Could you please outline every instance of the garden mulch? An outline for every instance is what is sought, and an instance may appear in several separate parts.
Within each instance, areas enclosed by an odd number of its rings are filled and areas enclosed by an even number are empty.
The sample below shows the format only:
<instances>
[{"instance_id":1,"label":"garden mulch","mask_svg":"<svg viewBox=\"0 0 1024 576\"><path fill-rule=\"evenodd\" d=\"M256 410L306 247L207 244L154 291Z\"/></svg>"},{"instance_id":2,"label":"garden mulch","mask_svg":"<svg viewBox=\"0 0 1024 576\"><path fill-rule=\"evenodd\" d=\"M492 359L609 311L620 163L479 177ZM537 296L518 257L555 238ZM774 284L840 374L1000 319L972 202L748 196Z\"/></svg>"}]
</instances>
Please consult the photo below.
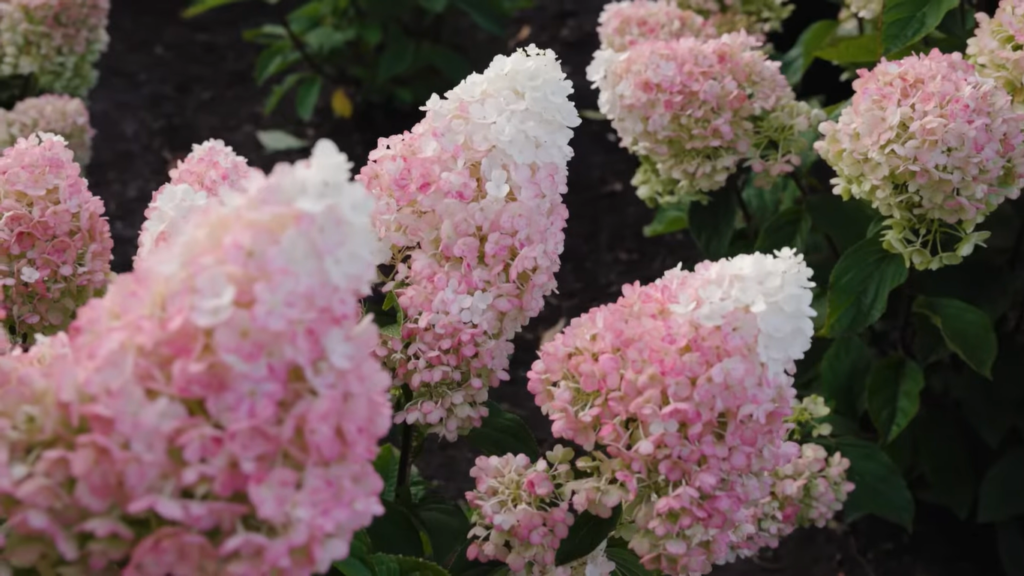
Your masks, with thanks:
<instances>
[{"instance_id":1,"label":"garden mulch","mask_svg":"<svg viewBox=\"0 0 1024 576\"><path fill-rule=\"evenodd\" d=\"M179 17L183 0L113 0L110 49L102 61L100 83L91 96L90 109L97 133L93 160L87 174L92 190L104 199L115 240L115 270L128 271L146 206L153 191L167 180L167 171L197 143L219 137L262 169L300 157L302 153L266 153L255 138L256 130L278 128L306 137L330 137L361 167L379 138L406 130L416 122L421 112L359 105L352 121L333 120L324 109L312 125L298 123L288 106L268 118L262 114L264 90L255 86L251 71L258 49L241 41L241 30L270 20L269 8L260 3L235 5L186 22ZM691 266L701 257L684 233L651 239L642 236L642 229L653 213L633 195L629 181L637 163L619 145L608 123L585 120L571 142L576 154L570 166L569 191L565 199L570 213L557 295L551 295L543 312L517 337L511 372L513 381L494 392L494 398L527 421L543 443L551 442L548 426L525 387L526 374L545 333L594 306L616 300L623 283L650 282L675 265ZM881 522L862 522L845 531L807 530L788 538L777 553L717 569L714 576L990 576L992 568L969 563L974 546L940 513L930 529L913 540ZM594 29L603 0L537 0L538 6L523 15L509 37L557 50L576 89L575 102L580 109L596 109L596 95L585 80L585 68L597 43ZM468 472L475 454L465 443L430 443L420 467L448 497L459 497L471 484ZM834 16L835 8L824 0L804 0L789 27L797 31L813 20ZM843 96L835 72L819 65L813 70L817 91ZM788 47L794 38L776 38L777 47Z\"/></svg>"}]
</instances>

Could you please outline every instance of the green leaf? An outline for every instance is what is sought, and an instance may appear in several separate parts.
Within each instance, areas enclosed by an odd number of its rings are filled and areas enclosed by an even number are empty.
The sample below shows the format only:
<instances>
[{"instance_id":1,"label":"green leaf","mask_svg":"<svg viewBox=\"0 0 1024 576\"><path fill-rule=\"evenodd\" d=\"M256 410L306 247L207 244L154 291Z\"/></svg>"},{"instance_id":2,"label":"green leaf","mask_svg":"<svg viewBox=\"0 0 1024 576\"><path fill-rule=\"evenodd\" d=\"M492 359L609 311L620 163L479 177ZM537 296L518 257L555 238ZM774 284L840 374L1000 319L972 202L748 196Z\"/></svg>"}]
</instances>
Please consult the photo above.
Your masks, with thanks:
<instances>
[{"instance_id":1,"label":"green leaf","mask_svg":"<svg viewBox=\"0 0 1024 576\"><path fill-rule=\"evenodd\" d=\"M425 9L431 12L436 13L442 13L447 8L448 4L448 0L419 0L419 4Z\"/></svg>"},{"instance_id":2,"label":"green leaf","mask_svg":"<svg viewBox=\"0 0 1024 576\"><path fill-rule=\"evenodd\" d=\"M318 76L310 76L303 80L297 88L295 103L296 108L296 112L300 119L307 122L311 120L317 103L319 99L322 86L322 79Z\"/></svg>"},{"instance_id":3,"label":"green leaf","mask_svg":"<svg viewBox=\"0 0 1024 576\"><path fill-rule=\"evenodd\" d=\"M604 114L597 110L589 109L580 109L579 112L579 116L584 119L594 121L606 121L609 119Z\"/></svg>"},{"instance_id":4,"label":"green leaf","mask_svg":"<svg viewBox=\"0 0 1024 576\"><path fill-rule=\"evenodd\" d=\"M830 39L838 26L837 20L821 20L812 24L802 32L795 45L782 57L782 71L791 85L796 85L802 78L815 59L815 53L824 46L826 42Z\"/></svg>"},{"instance_id":5,"label":"green leaf","mask_svg":"<svg viewBox=\"0 0 1024 576\"><path fill-rule=\"evenodd\" d=\"M855 484L855 489L850 495L844 507L844 518L848 523L866 515L871 514L890 521L911 530L914 516L914 500L900 471L878 445L856 438L846 437L835 439L835 446L851 463L848 475L849 480Z\"/></svg>"},{"instance_id":6,"label":"green leaf","mask_svg":"<svg viewBox=\"0 0 1024 576\"><path fill-rule=\"evenodd\" d=\"M384 444L380 449L374 463L374 468L380 476L384 483L384 487L380 498L391 502L395 499L400 463L400 457L399 450L390 444Z\"/></svg>"},{"instance_id":7,"label":"green leaf","mask_svg":"<svg viewBox=\"0 0 1024 576\"><path fill-rule=\"evenodd\" d=\"M643 228L643 235L646 237L653 237L684 230L688 227L689 206L685 204L670 204L666 205L659 205L655 213L654 220Z\"/></svg>"},{"instance_id":8,"label":"green leaf","mask_svg":"<svg viewBox=\"0 0 1024 576\"><path fill-rule=\"evenodd\" d=\"M267 80L285 70L299 61L300 57L297 53L293 51L289 45L285 43L281 43L269 47L263 50L257 59L254 71L254 76L258 85L262 86Z\"/></svg>"},{"instance_id":9,"label":"green leaf","mask_svg":"<svg viewBox=\"0 0 1024 576\"><path fill-rule=\"evenodd\" d=\"M219 7L244 1L247 0L199 0L192 4L185 10L181 13L183 18L192 18L208 11Z\"/></svg>"},{"instance_id":10,"label":"green leaf","mask_svg":"<svg viewBox=\"0 0 1024 576\"><path fill-rule=\"evenodd\" d=\"M831 336L857 333L871 325L880 318L886 309L889 293L904 282L909 274L902 256L885 251L877 236L860 241L841 256L831 274L825 332Z\"/></svg>"},{"instance_id":11,"label":"green leaf","mask_svg":"<svg viewBox=\"0 0 1024 576\"><path fill-rule=\"evenodd\" d=\"M792 206L780 212L766 224L759 234L755 247L755 251L769 254L780 248L791 247L802 253L811 224L811 220L802 206Z\"/></svg>"},{"instance_id":12,"label":"green leaf","mask_svg":"<svg viewBox=\"0 0 1024 576\"><path fill-rule=\"evenodd\" d=\"M615 570L612 572L612 576L655 576L655 573L649 571L644 568L636 554L627 548L609 547L605 552L607 558L613 562L616 566Z\"/></svg>"},{"instance_id":13,"label":"green leaf","mask_svg":"<svg viewBox=\"0 0 1024 576\"><path fill-rule=\"evenodd\" d=\"M889 55L913 44L934 30L940 23L948 11L958 6L961 0L886 0L882 16L882 39L884 54Z\"/></svg>"},{"instance_id":14,"label":"green leaf","mask_svg":"<svg viewBox=\"0 0 1024 576\"><path fill-rule=\"evenodd\" d=\"M858 200L843 201L841 197L831 194L819 194L808 197L806 206L813 222L814 228L832 238L841 252L845 252L868 236L867 232L870 225L877 213L867 204Z\"/></svg>"},{"instance_id":15,"label":"green leaf","mask_svg":"<svg viewBox=\"0 0 1024 576\"><path fill-rule=\"evenodd\" d=\"M505 34L509 22L507 16L493 0L452 0L453 4L468 14L480 27L489 32L499 36Z\"/></svg>"},{"instance_id":16,"label":"green leaf","mask_svg":"<svg viewBox=\"0 0 1024 576\"><path fill-rule=\"evenodd\" d=\"M999 522L1024 514L1024 446L1019 446L1006 454L989 469L982 482L979 493L978 514L978 522L982 523Z\"/></svg>"},{"instance_id":17,"label":"green leaf","mask_svg":"<svg viewBox=\"0 0 1024 576\"><path fill-rule=\"evenodd\" d=\"M434 560L443 565L448 565L453 556L460 548L466 542L470 528L469 520L461 508L453 504L434 503L418 507L415 512L428 536L432 546Z\"/></svg>"},{"instance_id":18,"label":"green leaf","mask_svg":"<svg viewBox=\"0 0 1024 576\"><path fill-rule=\"evenodd\" d=\"M377 80L383 83L405 72L413 62L416 52L416 46L412 39L403 32L397 26L392 28L388 35L384 50L378 63Z\"/></svg>"},{"instance_id":19,"label":"green leaf","mask_svg":"<svg viewBox=\"0 0 1024 576\"><path fill-rule=\"evenodd\" d=\"M1000 522L996 527L998 547L1003 568L1008 576L1024 576L1024 533L1021 529L1019 521Z\"/></svg>"},{"instance_id":20,"label":"green leaf","mask_svg":"<svg viewBox=\"0 0 1024 576\"><path fill-rule=\"evenodd\" d=\"M379 332L382 334L392 338L402 338L402 324L396 324L398 323L385 326L379 328Z\"/></svg>"},{"instance_id":21,"label":"green leaf","mask_svg":"<svg viewBox=\"0 0 1024 576\"><path fill-rule=\"evenodd\" d=\"M928 317L941 332L948 347L976 371L991 380L992 376L992 368L998 352L998 340L991 320L984 312L957 299L918 297L914 303L913 310Z\"/></svg>"},{"instance_id":22,"label":"green leaf","mask_svg":"<svg viewBox=\"0 0 1024 576\"><path fill-rule=\"evenodd\" d=\"M887 358L877 363L870 372L867 383L868 409L870 416L884 443L890 442L900 434L917 414L920 406L920 394L925 384L923 372L916 362L900 355Z\"/></svg>"},{"instance_id":23,"label":"green leaf","mask_svg":"<svg viewBox=\"0 0 1024 576\"><path fill-rule=\"evenodd\" d=\"M859 416L858 401L865 394L867 376L872 366L872 358L870 348L857 336L845 336L835 340L830 347L822 360L820 371L820 391L822 396L831 403L836 413L853 417Z\"/></svg>"},{"instance_id":24,"label":"green leaf","mask_svg":"<svg viewBox=\"0 0 1024 576\"><path fill-rule=\"evenodd\" d=\"M281 81L275 85L267 99L264 109L264 114L269 116L277 106L281 100L296 84L300 80L309 75L305 73L294 73L287 76Z\"/></svg>"},{"instance_id":25,"label":"green leaf","mask_svg":"<svg viewBox=\"0 0 1024 576\"><path fill-rule=\"evenodd\" d=\"M398 555L374 554L371 559L374 570L377 576L450 576L448 571L433 563L419 558Z\"/></svg>"},{"instance_id":26,"label":"green leaf","mask_svg":"<svg viewBox=\"0 0 1024 576\"><path fill-rule=\"evenodd\" d=\"M943 359L948 356L949 351L944 341L941 331L925 317L918 315L913 317L912 323L913 331L913 339L912 346L914 358L924 367Z\"/></svg>"},{"instance_id":27,"label":"green leaf","mask_svg":"<svg viewBox=\"0 0 1024 576\"><path fill-rule=\"evenodd\" d=\"M429 43L426 43L421 47L427 62L453 82L460 81L472 72L472 64L461 54L451 49L441 45Z\"/></svg>"},{"instance_id":28,"label":"green leaf","mask_svg":"<svg viewBox=\"0 0 1024 576\"><path fill-rule=\"evenodd\" d=\"M374 576L374 572L360 560L351 557L342 561L334 563L334 568L344 576Z\"/></svg>"},{"instance_id":29,"label":"green leaf","mask_svg":"<svg viewBox=\"0 0 1024 576\"><path fill-rule=\"evenodd\" d=\"M391 554L418 557L423 556L424 552L421 534L412 515L405 509L393 502L383 501L385 514L375 519L366 531L372 542L374 550L387 554Z\"/></svg>"},{"instance_id":30,"label":"green leaf","mask_svg":"<svg viewBox=\"0 0 1024 576\"><path fill-rule=\"evenodd\" d=\"M949 413L933 408L921 413L915 435L919 440L917 444L920 463L929 485L927 493L928 499L947 507L962 520L967 520L973 503L976 489L976 481L969 447L960 424L960 419Z\"/></svg>"},{"instance_id":31,"label":"green leaf","mask_svg":"<svg viewBox=\"0 0 1024 576\"><path fill-rule=\"evenodd\" d=\"M872 64L878 61L882 55L882 46L881 39L875 34L866 34L866 35L842 39L815 52L814 56L838 65L857 64Z\"/></svg>"},{"instance_id":32,"label":"green leaf","mask_svg":"<svg viewBox=\"0 0 1024 576\"><path fill-rule=\"evenodd\" d=\"M726 256L735 229L738 207L735 195L726 187L711 194L708 203L692 202L689 209L688 221L693 238L708 259L718 259Z\"/></svg>"},{"instance_id":33,"label":"green leaf","mask_svg":"<svg viewBox=\"0 0 1024 576\"><path fill-rule=\"evenodd\" d=\"M566 537L562 542L556 553L556 565L561 566L587 556L609 537L618 525L621 515L621 507L616 507L609 518L602 518L588 512L583 512L577 516Z\"/></svg>"},{"instance_id":34,"label":"green leaf","mask_svg":"<svg viewBox=\"0 0 1024 576\"><path fill-rule=\"evenodd\" d=\"M490 401L486 403L489 413L480 427L472 430L467 436L469 443L487 456L502 456L510 453L515 454L524 454L534 461L540 457L540 450L536 440L528 425L519 417L502 409L498 404Z\"/></svg>"},{"instance_id":35,"label":"green leaf","mask_svg":"<svg viewBox=\"0 0 1024 576\"><path fill-rule=\"evenodd\" d=\"M303 149L309 147L309 142L281 130L265 130L256 132L256 136L261 145L269 152L276 152Z\"/></svg>"}]
</instances>

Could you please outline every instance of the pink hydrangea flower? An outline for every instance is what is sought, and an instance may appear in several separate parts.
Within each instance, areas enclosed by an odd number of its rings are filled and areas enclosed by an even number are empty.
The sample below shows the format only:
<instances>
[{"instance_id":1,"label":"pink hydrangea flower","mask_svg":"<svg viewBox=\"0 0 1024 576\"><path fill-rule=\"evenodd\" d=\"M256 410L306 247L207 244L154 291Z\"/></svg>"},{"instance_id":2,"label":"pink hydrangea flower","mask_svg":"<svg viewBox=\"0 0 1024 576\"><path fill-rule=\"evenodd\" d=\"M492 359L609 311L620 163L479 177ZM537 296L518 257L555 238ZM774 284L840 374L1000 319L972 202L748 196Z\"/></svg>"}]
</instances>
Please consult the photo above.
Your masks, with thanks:
<instances>
[{"instance_id":1,"label":"pink hydrangea flower","mask_svg":"<svg viewBox=\"0 0 1024 576\"><path fill-rule=\"evenodd\" d=\"M838 452L830 456L822 446L812 443L802 444L799 457L775 471L771 514L765 513L766 518L778 513L777 517L785 527L810 526L824 527L841 508L855 485L846 480L846 473L851 463ZM772 536L772 545L789 530Z\"/></svg>"},{"instance_id":2,"label":"pink hydrangea flower","mask_svg":"<svg viewBox=\"0 0 1024 576\"><path fill-rule=\"evenodd\" d=\"M484 73L471 75L442 99L435 95L425 106L426 118L407 133L382 140L358 178L377 198L376 224L381 238L392 250L386 264L393 269L383 291L393 291L406 319L399 335L385 336L378 352L395 376L395 385L409 385L413 397L395 416L396 422L427 425L429 431L452 440L480 423L486 412L487 389L506 379L512 337L543 308L544 298L555 289L567 213L561 197L566 191L567 163L573 152L567 143L580 120L569 98L572 89L553 53L532 47L509 56L498 56Z\"/></svg>"},{"instance_id":3,"label":"pink hydrangea flower","mask_svg":"<svg viewBox=\"0 0 1024 576\"><path fill-rule=\"evenodd\" d=\"M761 545L753 537L763 516L759 503L772 496L772 471L793 461L800 447L789 441L794 364L809 348L813 333L810 270L792 250L783 250L774 257L757 254L698 265L692 273L674 269L653 284L625 286L619 302L597 308L572 321L564 331L542 347L540 357L529 374L529 386L543 412L553 420L552 433L592 451L599 447L608 455L585 459L581 469L594 471L592 479L574 487L573 506L600 513L600 508L630 501L628 522L636 526L629 544L648 568L672 574L709 572L712 565L754 553Z\"/></svg>"},{"instance_id":4,"label":"pink hydrangea flower","mask_svg":"<svg viewBox=\"0 0 1024 576\"><path fill-rule=\"evenodd\" d=\"M74 154L74 159L80 166L86 166L91 158L92 139L95 133L91 125L88 109L81 99L63 95L46 94L42 96L25 99L19 102L9 111L0 110L0 148L6 148L14 144L19 139L37 132L53 133L63 137Z\"/></svg>"},{"instance_id":5,"label":"pink hydrangea flower","mask_svg":"<svg viewBox=\"0 0 1024 576\"><path fill-rule=\"evenodd\" d=\"M233 149L220 140L213 139L192 147L193 151L169 173L170 181L154 193L151 201L145 212L145 217L138 243L137 260L146 257L154 248L186 230L189 217L212 199L218 200L223 194L242 191L251 186L257 185L265 177L259 169L249 166L247 160L236 154Z\"/></svg>"},{"instance_id":6,"label":"pink hydrangea flower","mask_svg":"<svg viewBox=\"0 0 1024 576\"><path fill-rule=\"evenodd\" d=\"M958 54L946 55L934 49L929 55L916 55L892 62L884 60L872 70L859 70L851 103L836 122L823 122L819 128L824 137L814 146L823 159L835 169L834 192L846 199L852 197L870 202L886 218L883 239L886 249L903 255L908 265L932 269L959 262L990 235L975 228L1006 198L1017 198L1024 183L1024 114L1015 111L1009 94L992 81L978 76L974 67Z\"/></svg>"},{"instance_id":7,"label":"pink hydrangea flower","mask_svg":"<svg viewBox=\"0 0 1024 576\"><path fill-rule=\"evenodd\" d=\"M42 132L22 139L3 152L0 164L0 308L4 331L19 344L28 343L31 334L51 334L65 328L71 320L76 308L103 291L108 281L113 244L102 201L90 193L71 152L62 137Z\"/></svg>"},{"instance_id":8,"label":"pink hydrangea flower","mask_svg":"<svg viewBox=\"0 0 1024 576\"><path fill-rule=\"evenodd\" d=\"M25 354L0 359L0 368L37 381L0 408L0 517L5 518L6 546L0 556L10 566L106 575L120 564L128 575L211 574L230 576L306 576L327 571L332 561L346 557L352 535L384 511L379 499L383 483L372 467L378 444L390 427L389 379L373 352L380 338L372 322L362 316L360 300L368 294L380 256L371 220L373 201L365 189L349 180L351 164L330 142L316 144L310 159L292 166L279 164L266 181L207 205L189 219L190 232L161 245L131 273L117 277L106 296L84 306L68 332L67 362L24 362Z\"/></svg>"},{"instance_id":9,"label":"pink hydrangea flower","mask_svg":"<svg viewBox=\"0 0 1024 576\"><path fill-rule=\"evenodd\" d=\"M642 158L641 168L633 182L638 188L637 194L651 205L706 199L706 194L724 186L729 176L745 164L767 179L792 171L800 162L800 153L806 145L799 134L824 118L824 114L795 99L795 95L779 70L780 63L769 60L756 39L742 32L709 40L690 38L639 43L622 54L609 49L598 50L588 70L588 78L600 92L599 109L610 119L621 140L621 145Z\"/></svg>"},{"instance_id":10,"label":"pink hydrangea flower","mask_svg":"<svg viewBox=\"0 0 1024 576\"><path fill-rule=\"evenodd\" d=\"M966 52L969 60L976 65L979 74L992 79L1010 93L1017 104L1024 105L1024 0L1002 0L993 17L979 12L976 16L978 24L974 37L968 40Z\"/></svg>"},{"instance_id":11,"label":"pink hydrangea flower","mask_svg":"<svg viewBox=\"0 0 1024 576\"><path fill-rule=\"evenodd\" d=\"M470 473L476 483L476 490L466 493L467 502L473 509L474 526L469 535L474 541L467 550L469 559L484 562L496 560L506 563L515 575L546 576L554 568L556 552L574 520L563 488L567 480L572 477L571 451L558 447L544 458L533 464L527 456L510 454L502 457L479 457Z\"/></svg>"},{"instance_id":12,"label":"pink hydrangea flower","mask_svg":"<svg viewBox=\"0 0 1024 576\"><path fill-rule=\"evenodd\" d=\"M622 0L606 4L599 18L598 34L602 47L617 52L623 52L642 42L658 40L671 40L684 37L711 38L717 36L717 31L702 17L694 12L679 8L678 4L669 0Z\"/></svg>"},{"instance_id":13,"label":"pink hydrangea flower","mask_svg":"<svg viewBox=\"0 0 1024 576\"><path fill-rule=\"evenodd\" d=\"M0 77L20 75L34 75L42 91L84 97L95 84L98 76L94 66L110 42L107 30L110 0L4 0L0 5Z\"/></svg>"}]
</instances>

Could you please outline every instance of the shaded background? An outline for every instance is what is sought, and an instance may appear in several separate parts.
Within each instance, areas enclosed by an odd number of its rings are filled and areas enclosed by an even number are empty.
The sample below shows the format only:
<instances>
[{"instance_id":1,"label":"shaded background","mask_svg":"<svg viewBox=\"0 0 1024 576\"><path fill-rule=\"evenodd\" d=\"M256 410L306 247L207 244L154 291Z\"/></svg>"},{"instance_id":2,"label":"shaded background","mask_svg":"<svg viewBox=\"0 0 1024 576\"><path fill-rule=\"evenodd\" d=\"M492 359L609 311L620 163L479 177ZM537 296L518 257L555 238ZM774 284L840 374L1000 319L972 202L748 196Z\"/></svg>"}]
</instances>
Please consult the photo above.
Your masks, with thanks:
<instances>
[{"instance_id":1,"label":"shaded background","mask_svg":"<svg viewBox=\"0 0 1024 576\"><path fill-rule=\"evenodd\" d=\"M267 6L256 2L230 6L186 22L179 17L185 0L114 0L110 27L111 45L100 65L100 82L90 98L90 111L98 132L87 176L93 191L105 201L115 240L115 270L128 271L145 210L153 191L167 181L167 171L197 143L219 137L261 169L298 158L302 153L267 154L254 137L257 129L283 129L306 138L331 137L361 167L378 139L411 128L421 115L418 111L358 105L352 121L332 119L330 111L322 108L310 125L296 120L288 98L271 118L263 117L265 90L255 86L251 73L259 48L241 41L241 31L272 20ZM585 120L571 143L576 154L571 164L567 202L570 215L558 291L517 340L511 382L494 392L495 399L528 421L542 443L551 441L548 425L525 388L525 376L544 333L593 307L616 299L624 283L652 281L675 264L690 266L701 258L685 233L649 239L640 232L653 213L635 196L629 183L637 162L619 146L609 123ZM986 576L1000 574L990 563L997 555L987 533L963 533L945 512L923 508L919 512L921 527L912 539L893 525L867 520L841 532L828 530L803 531L788 539L777 553L715 570L715 576ZM495 54L530 42L556 51L576 89L575 101L579 109L596 109L596 95L585 79L585 68L597 46L596 21L604 0L537 0L537 7L522 14L509 34L513 41L486 39L467 32L463 53L478 55L477 71ZM446 495L457 499L471 484L468 472L475 454L462 442L447 445L431 442L419 465ZM826 0L799 0L785 32L771 39L784 52L811 21L835 17L838 8ZM828 105L848 97L849 87L838 81L839 70L819 61L808 72L801 96L824 95Z\"/></svg>"}]
</instances>

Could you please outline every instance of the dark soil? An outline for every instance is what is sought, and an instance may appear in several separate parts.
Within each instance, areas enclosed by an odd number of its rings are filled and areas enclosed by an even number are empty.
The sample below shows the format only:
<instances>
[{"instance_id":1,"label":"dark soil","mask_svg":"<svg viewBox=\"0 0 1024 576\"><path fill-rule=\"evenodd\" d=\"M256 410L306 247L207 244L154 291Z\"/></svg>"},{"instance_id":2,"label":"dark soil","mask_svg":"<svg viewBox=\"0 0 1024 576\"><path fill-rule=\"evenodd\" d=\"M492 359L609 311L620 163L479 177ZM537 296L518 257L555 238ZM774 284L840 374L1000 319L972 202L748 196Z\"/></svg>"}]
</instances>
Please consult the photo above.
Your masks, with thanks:
<instances>
[{"instance_id":1,"label":"dark soil","mask_svg":"<svg viewBox=\"0 0 1024 576\"><path fill-rule=\"evenodd\" d=\"M262 2L232 6L188 22L178 16L184 0L116 0L113 4L110 50L101 63L101 80L89 103L98 134L88 175L93 191L105 200L116 243L115 270L128 271L145 209L153 191L167 180L167 170L195 144L209 138L220 138L264 170L302 154L266 154L255 138L256 129L280 128L308 137L330 137L361 167L378 139L412 127L421 113L359 105L353 121L321 120L331 117L325 110L313 126L297 123L288 106L268 119L261 114L265 91L255 86L250 72L258 49L241 41L240 31L271 19ZM692 265L700 256L683 233L654 239L644 238L640 229L651 219L651 211L633 195L629 183L636 161L619 147L608 123L585 120L572 141L576 156L570 167L569 192L566 199L570 214L558 292L550 298L544 312L517 338L511 382L494 393L495 399L525 418L544 443L550 441L548 425L525 388L525 376L544 332L598 304L614 301L624 283L652 281L675 264ZM967 576L996 574L992 569L957 562L973 548L944 528L933 530L948 538L931 537L908 543L905 534L884 524L860 522L844 533L830 530L803 531L788 539L775 555L718 569L715 576ZM594 29L603 0L537 0L538 7L525 14L516 29L529 34L525 42L557 50L577 90L575 100L580 109L596 109L596 96L585 81L584 70L597 44ZM468 472L475 455L465 443L439 444L431 443L419 465L447 496L458 497L470 484ZM800 7L789 28L798 31L814 20L834 16L835 7L824 0L798 0ZM818 63L812 71L817 93L828 92L832 103L844 97L834 69ZM775 46L787 49L795 38L779 37ZM941 517L934 526L947 527L950 521Z\"/></svg>"}]
</instances>

